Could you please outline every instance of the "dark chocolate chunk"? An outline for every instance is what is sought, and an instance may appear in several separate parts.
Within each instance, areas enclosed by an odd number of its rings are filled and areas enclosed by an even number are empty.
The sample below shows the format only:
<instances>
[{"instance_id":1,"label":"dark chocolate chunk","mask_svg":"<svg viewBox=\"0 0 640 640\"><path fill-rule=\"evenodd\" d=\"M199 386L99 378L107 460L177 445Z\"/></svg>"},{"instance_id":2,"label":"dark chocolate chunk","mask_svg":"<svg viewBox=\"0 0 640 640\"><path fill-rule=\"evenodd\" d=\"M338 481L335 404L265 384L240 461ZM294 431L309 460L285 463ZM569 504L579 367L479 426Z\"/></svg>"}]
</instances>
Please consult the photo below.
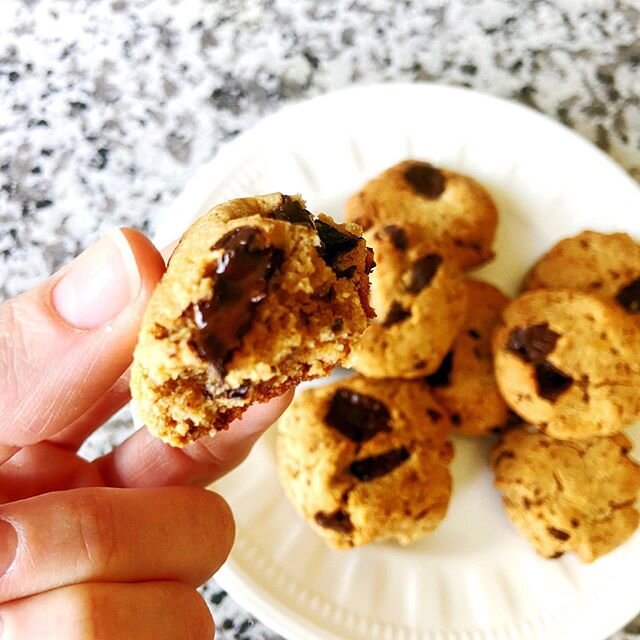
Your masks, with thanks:
<instances>
[{"instance_id":1,"label":"dark chocolate chunk","mask_svg":"<svg viewBox=\"0 0 640 640\"><path fill-rule=\"evenodd\" d=\"M462 422L462 418L460 414L456 412L450 415L451 423L455 426L460 426Z\"/></svg>"},{"instance_id":2,"label":"dark chocolate chunk","mask_svg":"<svg viewBox=\"0 0 640 640\"><path fill-rule=\"evenodd\" d=\"M547 322L526 327L516 327L510 333L507 342L506 348L510 351L519 356L524 362L531 363L540 362L553 351L560 336L559 334L549 328Z\"/></svg>"},{"instance_id":3,"label":"dark chocolate chunk","mask_svg":"<svg viewBox=\"0 0 640 640\"><path fill-rule=\"evenodd\" d=\"M352 278L356 271L356 267L357 266L353 265L343 270L342 271L336 272L337 277L340 278Z\"/></svg>"},{"instance_id":4,"label":"dark chocolate chunk","mask_svg":"<svg viewBox=\"0 0 640 640\"><path fill-rule=\"evenodd\" d=\"M427 414L430 418L432 421L437 422L442 418L442 414L438 411L430 408L431 409L427 409Z\"/></svg>"},{"instance_id":5,"label":"dark chocolate chunk","mask_svg":"<svg viewBox=\"0 0 640 640\"><path fill-rule=\"evenodd\" d=\"M293 224L297 224L314 228L315 226L311 213L307 210L296 200L287 195L283 195L281 205L268 215L272 218L289 222Z\"/></svg>"},{"instance_id":6,"label":"dark chocolate chunk","mask_svg":"<svg viewBox=\"0 0 640 640\"><path fill-rule=\"evenodd\" d=\"M342 318L337 318L332 324L331 328L334 333L337 333L341 331L344 326L344 319Z\"/></svg>"},{"instance_id":7,"label":"dark chocolate chunk","mask_svg":"<svg viewBox=\"0 0 640 640\"><path fill-rule=\"evenodd\" d=\"M414 162L405 172L405 179L416 193L430 199L436 199L445 191L446 180L443 174L439 170L428 163L422 162Z\"/></svg>"},{"instance_id":8,"label":"dark chocolate chunk","mask_svg":"<svg viewBox=\"0 0 640 640\"><path fill-rule=\"evenodd\" d=\"M453 351L449 351L444 358L438 369L433 373L425 377L424 379L427 384L432 387L443 387L450 384L450 376L453 365Z\"/></svg>"},{"instance_id":9,"label":"dark chocolate chunk","mask_svg":"<svg viewBox=\"0 0 640 640\"><path fill-rule=\"evenodd\" d=\"M551 535L557 539L563 541L567 541L572 536L568 532L552 527L548 527L547 529L550 535Z\"/></svg>"},{"instance_id":10,"label":"dark chocolate chunk","mask_svg":"<svg viewBox=\"0 0 640 640\"><path fill-rule=\"evenodd\" d=\"M385 319L382 324L384 327L388 327L403 321L411 315L410 311L406 310L401 304L394 300L389 310Z\"/></svg>"},{"instance_id":11,"label":"dark chocolate chunk","mask_svg":"<svg viewBox=\"0 0 640 640\"><path fill-rule=\"evenodd\" d=\"M568 376L558 369L548 361L544 361L535 365L535 377L538 387L538 392L541 397L554 402L566 391L570 388L574 381L571 377Z\"/></svg>"},{"instance_id":12,"label":"dark chocolate chunk","mask_svg":"<svg viewBox=\"0 0 640 640\"><path fill-rule=\"evenodd\" d=\"M364 442L371 439L378 433L391 431L390 421L391 417L387 407L377 399L342 387L336 391L330 402L325 418L326 423L354 442Z\"/></svg>"},{"instance_id":13,"label":"dark chocolate chunk","mask_svg":"<svg viewBox=\"0 0 640 640\"><path fill-rule=\"evenodd\" d=\"M395 247L400 251L406 251L408 247L408 240L407 235L405 229L397 225L387 225L383 230L386 235L387 235Z\"/></svg>"},{"instance_id":14,"label":"dark chocolate chunk","mask_svg":"<svg viewBox=\"0 0 640 640\"><path fill-rule=\"evenodd\" d=\"M406 461L410 456L409 451L404 447L400 447L388 451L382 454L371 456L352 462L349 468L349 473L361 481L368 481L385 475L389 473Z\"/></svg>"},{"instance_id":15,"label":"dark chocolate chunk","mask_svg":"<svg viewBox=\"0 0 640 640\"><path fill-rule=\"evenodd\" d=\"M314 516L316 523L322 527L345 533L349 533L353 531L353 525L348 514L341 510L337 510L330 513L319 511Z\"/></svg>"},{"instance_id":16,"label":"dark chocolate chunk","mask_svg":"<svg viewBox=\"0 0 640 640\"><path fill-rule=\"evenodd\" d=\"M196 346L198 354L205 359L223 376L226 364L250 328L255 315L256 308L266 297L269 280L282 263L284 254L282 250L269 246L259 229L247 226L234 229L222 237L212 249L224 249L224 253L217 262L213 273L207 274L214 279L213 297L191 305L192 317L199 331L196 336Z\"/></svg>"},{"instance_id":17,"label":"dark chocolate chunk","mask_svg":"<svg viewBox=\"0 0 640 640\"><path fill-rule=\"evenodd\" d=\"M344 230L340 230L321 220L317 220L315 224L322 244L321 254L326 263L332 268L340 256L352 250L358 245L360 238Z\"/></svg>"},{"instance_id":18,"label":"dark chocolate chunk","mask_svg":"<svg viewBox=\"0 0 640 640\"><path fill-rule=\"evenodd\" d=\"M236 388L228 390L226 394L227 398L244 398L247 394L249 390L250 386L250 382L248 380L243 382L243 384Z\"/></svg>"},{"instance_id":19,"label":"dark chocolate chunk","mask_svg":"<svg viewBox=\"0 0 640 640\"><path fill-rule=\"evenodd\" d=\"M442 262L442 257L437 254L428 254L415 262L411 269L411 273L409 282L405 288L411 293L417 294L430 284Z\"/></svg>"},{"instance_id":20,"label":"dark chocolate chunk","mask_svg":"<svg viewBox=\"0 0 640 640\"><path fill-rule=\"evenodd\" d=\"M616 296L616 300L623 308L632 313L640 313L640 277L620 289Z\"/></svg>"},{"instance_id":21,"label":"dark chocolate chunk","mask_svg":"<svg viewBox=\"0 0 640 640\"><path fill-rule=\"evenodd\" d=\"M475 340L479 340L481 338L481 334L476 330L472 328L467 331L468 335Z\"/></svg>"}]
</instances>

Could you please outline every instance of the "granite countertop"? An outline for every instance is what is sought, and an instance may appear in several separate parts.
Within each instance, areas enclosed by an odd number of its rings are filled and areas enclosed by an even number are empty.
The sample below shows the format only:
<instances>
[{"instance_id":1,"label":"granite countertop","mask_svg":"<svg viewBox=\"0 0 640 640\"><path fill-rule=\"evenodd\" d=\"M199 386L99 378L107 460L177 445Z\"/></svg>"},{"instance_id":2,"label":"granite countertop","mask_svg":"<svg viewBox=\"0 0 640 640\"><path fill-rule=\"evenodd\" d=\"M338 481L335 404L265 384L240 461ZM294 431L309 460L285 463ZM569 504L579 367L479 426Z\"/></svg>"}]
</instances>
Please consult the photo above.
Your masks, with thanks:
<instances>
[{"instance_id":1,"label":"granite countertop","mask_svg":"<svg viewBox=\"0 0 640 640\"><path fill-rule=\"evenodd\" d=\"M1 0L0 5L0 298L10 297L36 284L114 225L128 225L152 232L155 215L165 207L199 166L214 155L221 145L284 103L363 81L433 81L469 87L522 102L568 125L599 145L640 181L640 6L615 0L592 0L588 3L545 0L405 0L399 3L382 0L180 0ZM216 617L219 640L276 638L211 582L203 589ZM102 451L129 434L129 417L125 409L84 450L89 456ZM640 620L615 640L640 634Z\"/></svg>"}]
</instances>

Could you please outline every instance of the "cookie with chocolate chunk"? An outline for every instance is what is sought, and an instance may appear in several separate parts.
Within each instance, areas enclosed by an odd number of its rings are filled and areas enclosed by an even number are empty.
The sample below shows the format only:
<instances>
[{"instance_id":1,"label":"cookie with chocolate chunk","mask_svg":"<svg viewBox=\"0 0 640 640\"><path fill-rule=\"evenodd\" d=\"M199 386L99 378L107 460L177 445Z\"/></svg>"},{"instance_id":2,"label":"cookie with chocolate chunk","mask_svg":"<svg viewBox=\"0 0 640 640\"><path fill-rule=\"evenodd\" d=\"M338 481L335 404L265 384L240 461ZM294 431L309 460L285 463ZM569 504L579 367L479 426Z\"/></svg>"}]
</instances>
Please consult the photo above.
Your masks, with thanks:
<instances>
[{"instance_id":1,"label":"cookie with chocolate chunk","mask_svg":"<svg viewBox=\"0 0 640 640\"><path fill-rule=\"evenodd\" d=\"M492 247L498 220L497 210L490 196L482 186L470 177L415 160L406 160L390 168L366 183L362 189L347 201L345 212L346 219L358 223L366 230L377 224L397 224L412 223L420 226L424 234L436 245L445 247L456 264L463 269L475 267L492 259L493 255Z\"/></svg>"},{"instance_id":2,"label":"cookie with chocolate chunk","mask_svg":"<svg viewBox=\"0 0 640 640\"><path fill-rule=\"evenodd\" d=\"M302 381L323 376L348 356L352 341L364 331L372 312L368 304L368 273L374 263L356 224L339 225L326 216L312 217L300 197L273 194L229 201L214 208L188 228L172 256L165 274L153 294L145 314L132 366L131 389L139 414L152 432L171 444L180 447L200 437L224 429L253 402L263 402Z\"/></svg>"},{"instance_id":3,"label":"cookie with chocolate chunk","mask_svg":"<svg viewBox=\"0 0 640 640\"><path fill-rule=\"evenodd\" d=\"M425 394L418 383L398 381L374 381L358 376L299 394L278 423L277 448L278 471L284 490L296 509L330 546L343 549L389 539L408 544L434 530L446 515L451 492L451 478L448 467L454 451L447 438L450 425L445 412L430 394Z\"/></svg>"},{"instance_id":4,"label":"cookie with chocolate chunk","mask_svg":"<svg viewBox=\"0 0 640 640\"><path fill-rule=\"evenodd\" d=\"M377 265L371 276L371 303L377 314L377 321L368 328L354 346L348 363L360 373L371 378L419 378L435 371L450 348L464 322L467 305L467 290L462 279L441 248L424 239L415 225L376 225L364 234L374 251Z\"/></svg>"},{"instance_id":5,"label":"cookie with chocolate chunk","mask_svg":"<svg viewBox=\"0 0 640 640\"><path fill-rule=\"evenodd\" d=\"M611 551L626 541L637 528L640 518L636 505L640 484L640 466L629 457L631 446L629 439L621 434L572 442L554 440L546 435L523 428L507 432L491 454L491 466L493 470L495 486L501 492L506 513L516 528L543 557L556 558L567 552L575 552L582 561L590 562Z\"/></svg>"},{"instance_id":6,"label":"cookie with chocolate chunk","mask_svg":"<svg viewBox=\"0 0 640 640\"><path fill-rule=\"evenodd\" d=\"M491 344L493 332L509 299L497 288L485 282L470 279L465 281L468 298L468 307L465 322L451 349L435 372L424 379L437 399L450 414L454 432L474 436L490 434L505 427L509 418L508 408L498 389L495 379Z\"/></svg>"},{"instance_id":7,"label":"cookie with chocolate chunk","mask_svg":"<svg viewBox=\"0 0 640 640\"><path fill-rule=\"evenodd\" d=\"M634 319L612 301L589 293L561 290L539 290L524 294L506 308L502 321L494 335L495 371L500 390L507 403L522 417L553 437L563 439L578 439L617 433L640 417L640 330Z\"/></svg>"},{"instance_id":8,"label":"cookie with chocolate chunk","mask_svg":"<svg viewBox=\"0 0 640 640\"><path fill-rule=\"evenodd\" d=\"M560 241L534 265L525 278L522 285L523 290L546 289L572 289L593 292L614 300L622 308L640 320L640 245L625 233L614 233L608 234L587 230L574 237L567 238Z\"/></svg>"}]
</instances>

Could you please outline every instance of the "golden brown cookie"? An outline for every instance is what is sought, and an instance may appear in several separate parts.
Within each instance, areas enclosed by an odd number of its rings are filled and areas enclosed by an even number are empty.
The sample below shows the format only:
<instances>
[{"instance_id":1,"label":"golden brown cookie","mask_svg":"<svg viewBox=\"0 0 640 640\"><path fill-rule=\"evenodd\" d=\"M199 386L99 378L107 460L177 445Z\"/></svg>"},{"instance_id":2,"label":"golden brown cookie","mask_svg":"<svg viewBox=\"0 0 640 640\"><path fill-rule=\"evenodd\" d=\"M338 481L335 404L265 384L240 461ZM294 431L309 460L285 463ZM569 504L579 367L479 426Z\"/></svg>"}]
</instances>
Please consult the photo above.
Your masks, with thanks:
<instances>
[{"instance_id":1,"label":"golden brown cookie","mask_svg":"<svg viewBox=\"0 0 640 640\"><path fill-rule=\"evenodd\" d=\"M640 331L636 322L612 301L589 293L560 290L539 290L524 294L509 305L504 312L502 321L494 336L495 369L498 385L505 400L519 415L551 436L562 439L577 439L616 433L640 417Z\"/></svg>"},{"instance_id":2,"label":"golden brown cookie","mask_svg":"<svg viewBox=\"0 0 640 640\"><path fill-rule=\"evenodd\" d=\"M607 234L594 231L583 231L579 235L561 240L546 254L540 258L523 280L522 290L545 289L571 289L589 291L613 299L630 314L635 314L640 321L640 245L625 233L615 233Z\"/></svg>"},{"instance_id":3,"label":"golden brown cookie","mask_svg":"<svg viewBox=\"0 0 640 640\"><path fill-rule=\"evenodd\" d=\"M348 355L352 341L365 330L371 311L368 305L368 274L373 260L356 225L338 225L324 215L314 219L298 196L270 195L229 201L216 207L188 228L171 258L166 274L154 292L145 314L132 367L131 389L139 414L153 433L175 446L182 446L200 437L225 428L253 402L262 402L289 389L299 382L325 375Z\"/></svg>"},{"instance_id":4,"label":"golden brown cookie","mask_svg":"<svg viewBox=\"0 0 640 640\"><path fill-rule=\"evenodd\" d=\"M450 425L445 413L433 398L415 383L399 381L373 381L358 376L324 387L305 391L299 395L278 423L277 451L279 476L286 493L298 511L331 547L348 548L388 539L407 544L434 530L445 516L451 492L451 479L448 466L454 452L447 438Z\"/></svg>"},{"instance_id":5,"label":"golden brown cookie","mask_svg":"<svg viewBox=\"0 0 640 640\"><path fill-rule=\"evenodd\" d=\"M495 378L491 343L493 332L509 300L502 292L492 285L482 281L469 279L465 281L468 297L466 320L458 337L437 371L425 378L435 397L448 412L452 422L454 432L466 435L487 435L504 427L508 422L509 410L498 389Z\"/></svg>"},{"instance_id":6,"label":"golden brown cookie","mask_svg":"<svg viewBox=\"0 0 640 640\"><path fill-rule=\"evenodd\" d=\"M415 225L375 225L365 235L367 242L374 250L376 267L371 275L371 303L376 312L378 321L371 324L353 348L349 364L360 373L370 378L419 378L436 370L457 336L464 321L467 301L467 292L463 280L440 249L431 242L424 239Z\"/></svg>"},{"instance_id":7,"label":"golden brown cookie","mask_svg":"<svg viewBox=\"0 0 640 640\"><path fill-rule=\"evenodd\" d=\"M640 518L635 504L640 488L640 466L628 456L632 444L623 434L577 441L559 441L523 428L507 432L491 454L491 463L495 476L495 485L502 494L504 506L508 516L518 531L527 538L538 552L548 558L556 558L567 552L575 552L583 562L590 562L616 548L628 539L636 529Z\"/></svg>"},{"instance_id":8,"label":"golden brown cookie","mask_svg":"<svg viewBox=\"0 0 640 640\"><path fill-rule=\"evenodd\" d=\"M445 246L453 261L462 269L474 267L491 260L493 256L492 246L498 221L497 209L487 191L477 182L469 177L416 160L406 160L390 168L366 183L362 190L347 200L345 212L346 219L358 223L366 230L377 224L396 224L413 223L421 226L425 235L439 246Z\"/></svg>"}]
</instances>

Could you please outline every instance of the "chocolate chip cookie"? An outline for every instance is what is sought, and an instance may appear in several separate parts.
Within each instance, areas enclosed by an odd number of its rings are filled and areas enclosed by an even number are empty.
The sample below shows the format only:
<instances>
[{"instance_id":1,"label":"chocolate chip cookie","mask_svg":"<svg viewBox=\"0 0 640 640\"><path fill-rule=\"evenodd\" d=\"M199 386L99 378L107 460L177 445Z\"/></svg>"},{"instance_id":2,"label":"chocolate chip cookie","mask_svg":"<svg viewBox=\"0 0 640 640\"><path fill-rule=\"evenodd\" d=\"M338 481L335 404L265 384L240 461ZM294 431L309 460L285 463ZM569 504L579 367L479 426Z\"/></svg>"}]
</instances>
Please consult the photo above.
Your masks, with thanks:
<instances>
[{"instance_id":1,"label":"chocolate chip cookie","mask_svg":"<svg viewBox=\"0 0 640 640\"><path fill-rule=\"evenodd\" d=\"M463 270L488 262L493 256L492 245L498 221L497 209L487 191L477 182L469 177L416 160L406 160L390 168L364 185L361 191L347 200L345 213L346 219L358 223L366 230L377 224L397 224L412 223L420 225L425 235L437 245L446 247L454 262Z\"/></svg>"},{"instance_id":2,"label":"chocolate chip cookie","mask_svg":"<svg viewBox=\"0 0 640 640\"><path fill-rule=\"evenodd\" d=\"M368 244L373 248L376 258L376 268L371 275L371 302L379 320L372 324L354 346L349 362L352 367L365 376L373 378L419 378L436 370L457 336L464 321L467 302L467 291L463 280L442 250L430 241L424 239L416 225L405 224L401 225L376 225L364 234Z\"/></svg>"},{"instance_id":3,"label":"chocolate chip cookie","mask_svg":"<svg viewBox=\"0 0 640 640\"><path fill-rule=\"evenodd\" d=\"M495 367L498 385L505 400L519 415L551 436L562 439L577 439L616 433L640 417L640 331L636 322L614 302L589 293L560 290L539 290L524 294L509 305L494 336Z\"/></svg>"},{"instance_id":4,"label":"chocolate chip cookie","mask_svg":"<svg viewBox=\"0 0 640 640\"><path fill-rule=\"evenodd\" d=\"M584 231L577 236L561 240L533 266L523 281L522 290L545 289L575 289L597 293L612 299L630 314L635 314L640 322L640 245L625 233L615 233L607 234L594 231Z\"/></svg>"},{"instance_id":5,"label":"chocolate chip cookie","mask_svg":"<svg viewBox=\"0 0 640 640\"><path fill-rule=\"evenodd\" d=\"M468 297L468 306L465 323L457 339L437 370L424 379L436 398L448 412L455 432L466 435L487 435L503 428L507 423L509 416L508 408L498 389L495 379L491 344L493 331L509 299L495 287L485 282L470 279L465 281Z\"/></svg>"},{"instance_id":6,"label":"chocolate chip cookie","mask_svg":"<svg viewBox=\"0 0 640 640\"><path fill-rule=\"evenodd\" d=\"M298 511L330 546L343 549L392 538L403 545L414 541L435 529L445 516L451 492L451 478L448 467L454 451L447 438L450 425L445 412L429 394L420 389L418 383L398 381L374 381L358 376L327 386L302 392L278 422L277 451L279 475L286 493Z\"/></svg>"},{"instance_id":7,"label":"chocolate chip cookie","mask_svg":"<svg viewBox=\"0 0 640 640\"><path fill-rule=\"evenodd\" d=\"M368 301L368 273L374 263L356 224L339 225L326 216L312 217L300 197L273 194L230 201L216 207L188 228L170 260L167 271L154 292L145 314L132 366L131 389L139 414L152 432L171 444L180 447L200 437L225 428L252 403L265 401L302 381L325 375L348 355L352 341L364 331L372 314Z\"/></svg>"},{"instance_id":8,"label":"chocolate chip cookie","mask_svg":"<svg viewBox=\"0 0 640 640\"><path fill-rule=\"evenodd\" d=\"M555 440L543 434L522 429L507 432L491 454L491 464L495 477L495 485L502 494L504 506L508 516L518 531L527 538L538 552L548 558L556 558L567 552L575 552L583 562L590 562L616 548L629 538L638 526L640 517L635 505L640 487L640 466L628 456L632 443L622 434L571 442Z\"/></svg>"}]
</instances>

